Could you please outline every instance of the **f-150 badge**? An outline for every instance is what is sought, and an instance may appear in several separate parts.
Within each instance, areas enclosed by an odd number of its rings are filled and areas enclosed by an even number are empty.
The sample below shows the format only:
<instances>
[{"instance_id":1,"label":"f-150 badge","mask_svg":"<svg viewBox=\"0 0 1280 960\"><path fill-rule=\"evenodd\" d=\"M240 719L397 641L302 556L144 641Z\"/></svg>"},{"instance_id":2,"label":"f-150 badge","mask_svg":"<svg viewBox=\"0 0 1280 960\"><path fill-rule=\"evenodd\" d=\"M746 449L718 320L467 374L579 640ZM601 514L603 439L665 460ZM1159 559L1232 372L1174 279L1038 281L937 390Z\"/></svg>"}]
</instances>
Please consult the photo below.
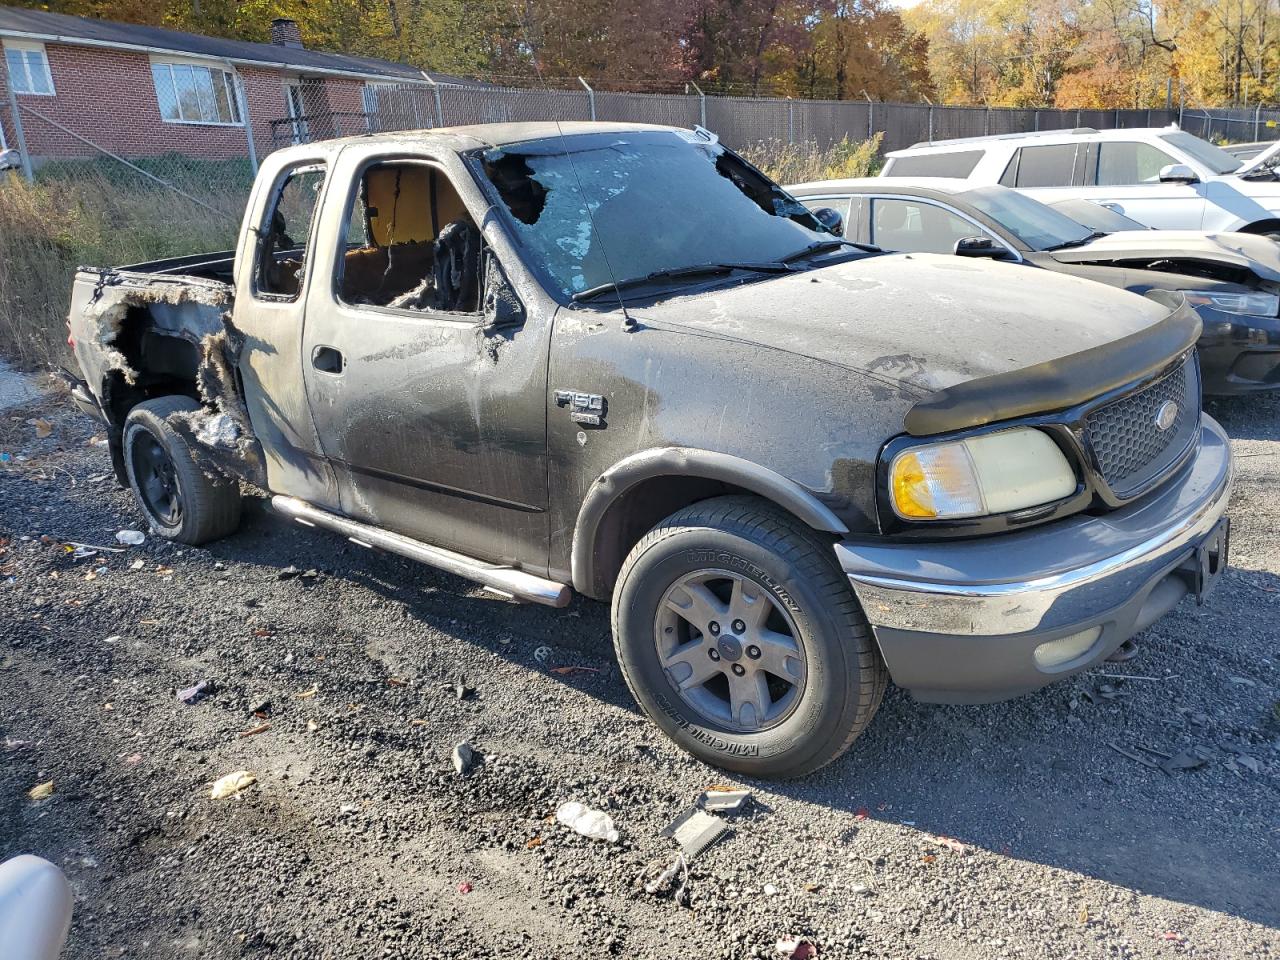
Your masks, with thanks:
<instances>
[{"instance_id":1,"label":"f-150 badge","mask_svg":"<svg viewBox=\"0 0 1280 960\"><path fill-rule=\"evenodd\" d=\"M604 421L607 407L605 399L602 395L584 393L568 390L556 390L555 395L556 406L569 408L571 419L577 423L597 427L608 426Z\"/></svg>"}]
</instances>

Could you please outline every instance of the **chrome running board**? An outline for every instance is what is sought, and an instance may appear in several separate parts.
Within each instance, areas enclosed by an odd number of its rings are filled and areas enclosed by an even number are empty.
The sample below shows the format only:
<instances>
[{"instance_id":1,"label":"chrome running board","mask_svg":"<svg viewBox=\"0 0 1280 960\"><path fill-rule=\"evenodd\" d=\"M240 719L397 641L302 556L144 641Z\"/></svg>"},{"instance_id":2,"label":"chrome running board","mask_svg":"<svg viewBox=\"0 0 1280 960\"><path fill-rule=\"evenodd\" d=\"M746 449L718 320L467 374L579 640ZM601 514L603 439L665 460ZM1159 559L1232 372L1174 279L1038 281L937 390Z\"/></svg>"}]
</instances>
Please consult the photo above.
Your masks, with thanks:
<instances>
[{"instance_id":1,"label":"chrome running board","mask_svg":"<svg viewBox=\"0 0 1280 960\"><path fill-rule=\"evenodd\" d=\"M561 608L569 604L571 593L568 586L510 567L490 564L392 532L339 516L292 497L276 495L269 501L275 511L304 525L321 527L343 535L357 545L382 549L434 567L481 584L492 592L507 598Z\"/></svg>"}]
</instances>

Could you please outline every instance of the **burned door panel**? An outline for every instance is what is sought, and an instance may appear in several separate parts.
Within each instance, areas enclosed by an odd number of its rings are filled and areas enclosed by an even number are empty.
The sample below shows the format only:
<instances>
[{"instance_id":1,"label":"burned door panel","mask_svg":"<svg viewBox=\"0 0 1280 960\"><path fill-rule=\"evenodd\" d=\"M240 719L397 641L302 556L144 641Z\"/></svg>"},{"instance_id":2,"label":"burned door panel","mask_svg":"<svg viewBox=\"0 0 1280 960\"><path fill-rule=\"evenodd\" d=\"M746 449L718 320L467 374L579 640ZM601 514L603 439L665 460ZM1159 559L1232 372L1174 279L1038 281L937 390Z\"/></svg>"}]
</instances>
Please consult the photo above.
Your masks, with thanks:
<instances>
[{"instance_id":1,"label":"burned door panel","mask_svg":"<svg viewBox=\"0 0 1280 960\"><path fill-rule=\"evenodd\" d=\"M237 263L236 325L242 338L237 371L243 384L249 419L265 453L267 485L272 492L286 494L332 508L338 507L338 491L333 472L326 463L299 372L304 362L300 350L307 285L315 274L311 254L314 244L316 212L320 207L327 171L320 158L290 164L265 161L251 204L249 217L254 230L241 245Z\"/></svg>"},{"instance_id":2,"label":"burned door panel","mask_svg":"<svg viewBox=\"0 0 1280 960\"><path fill-rule=\"evenodd\" d=\"M374 150L354 148L343 153L338 176L355 187L347 201L328 204L322 232L332 246L323 253L334 282L315 285L310 298L303 347L308 395L325 453L337 473L343 512L352 517L489 560L546 569L546 381L547 339L554 305L542 298L523 298L521 322L499 330L486 326L482 297L485 278L493 275L480 231L484 205L467 201L464 169L452 171L411 158L378 157Z\"/></svg>"}]
</instances>

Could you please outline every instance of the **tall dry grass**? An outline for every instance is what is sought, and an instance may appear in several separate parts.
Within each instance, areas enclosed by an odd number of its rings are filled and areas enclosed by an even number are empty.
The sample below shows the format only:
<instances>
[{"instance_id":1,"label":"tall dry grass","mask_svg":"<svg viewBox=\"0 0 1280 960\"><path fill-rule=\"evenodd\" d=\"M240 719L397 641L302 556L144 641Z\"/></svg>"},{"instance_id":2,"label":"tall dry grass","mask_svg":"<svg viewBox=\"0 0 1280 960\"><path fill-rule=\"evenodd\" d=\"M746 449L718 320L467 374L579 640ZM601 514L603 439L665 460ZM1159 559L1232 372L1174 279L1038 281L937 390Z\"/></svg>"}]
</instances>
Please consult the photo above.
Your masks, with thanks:
<instances>
[{"instance_id":1,"label":"tall dry grass","mask_svg":"<svg viewBox=\"0 0 1280 960\"><path fill-rule=\"evenodd\" d=\"M814 181L875 176L881 165L879 151L883 135L877 132L870 140L852 140L846 137L824 149L813 143L791 143L775 140L758 142L750 145L739 152L774 180L783 185Z\"/></svg>"},{"instance_id":2,"label":"tall dry grass","mask_svg":"<svg viewBox=\"0 0 1280 960\"><path fill-rule=\"evenodd\" d=\"M28 369L68 363L65 323L74 272L79 265L114 266L232 247L238 228L238 206L248 189L242 176L234 182L224 176L194 176L182 187L227 212L215 213L131 172L92 161L42 167L32 185L16 173L0 174L0 356Z\"/></svg>"}]
</instances>

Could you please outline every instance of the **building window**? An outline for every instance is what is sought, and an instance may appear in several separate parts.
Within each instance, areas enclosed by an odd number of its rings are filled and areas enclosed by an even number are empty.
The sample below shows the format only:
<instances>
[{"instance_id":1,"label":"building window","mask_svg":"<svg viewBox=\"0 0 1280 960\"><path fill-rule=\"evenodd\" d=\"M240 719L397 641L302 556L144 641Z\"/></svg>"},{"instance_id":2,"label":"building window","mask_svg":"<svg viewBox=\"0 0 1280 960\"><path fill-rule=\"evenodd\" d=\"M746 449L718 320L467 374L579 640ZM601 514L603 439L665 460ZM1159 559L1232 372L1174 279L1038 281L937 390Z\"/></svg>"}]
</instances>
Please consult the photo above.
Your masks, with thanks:
<instances>
[{"instance_id":1,"label":"building window","mask_svg":"<svg viewBox=\"0 0 1280 960\"><path fill-rule=\"evenodd\" d=\"M152 72L160 114L168 122L237 125L242 123L234 76L226 70L188 63L152 62Z\"/></svg>"},{"instance_id":2,"label":"building window","mask_svg":"<svg viewBox=\"0 0 1280 960\"><path fill-rule=\"evenodd\" d=\"M9 81L15 93L53 96L54 89L45 50L42 44L15 43L7 40L4 45L5 58Z\"/></svg>"}]
</instances>

